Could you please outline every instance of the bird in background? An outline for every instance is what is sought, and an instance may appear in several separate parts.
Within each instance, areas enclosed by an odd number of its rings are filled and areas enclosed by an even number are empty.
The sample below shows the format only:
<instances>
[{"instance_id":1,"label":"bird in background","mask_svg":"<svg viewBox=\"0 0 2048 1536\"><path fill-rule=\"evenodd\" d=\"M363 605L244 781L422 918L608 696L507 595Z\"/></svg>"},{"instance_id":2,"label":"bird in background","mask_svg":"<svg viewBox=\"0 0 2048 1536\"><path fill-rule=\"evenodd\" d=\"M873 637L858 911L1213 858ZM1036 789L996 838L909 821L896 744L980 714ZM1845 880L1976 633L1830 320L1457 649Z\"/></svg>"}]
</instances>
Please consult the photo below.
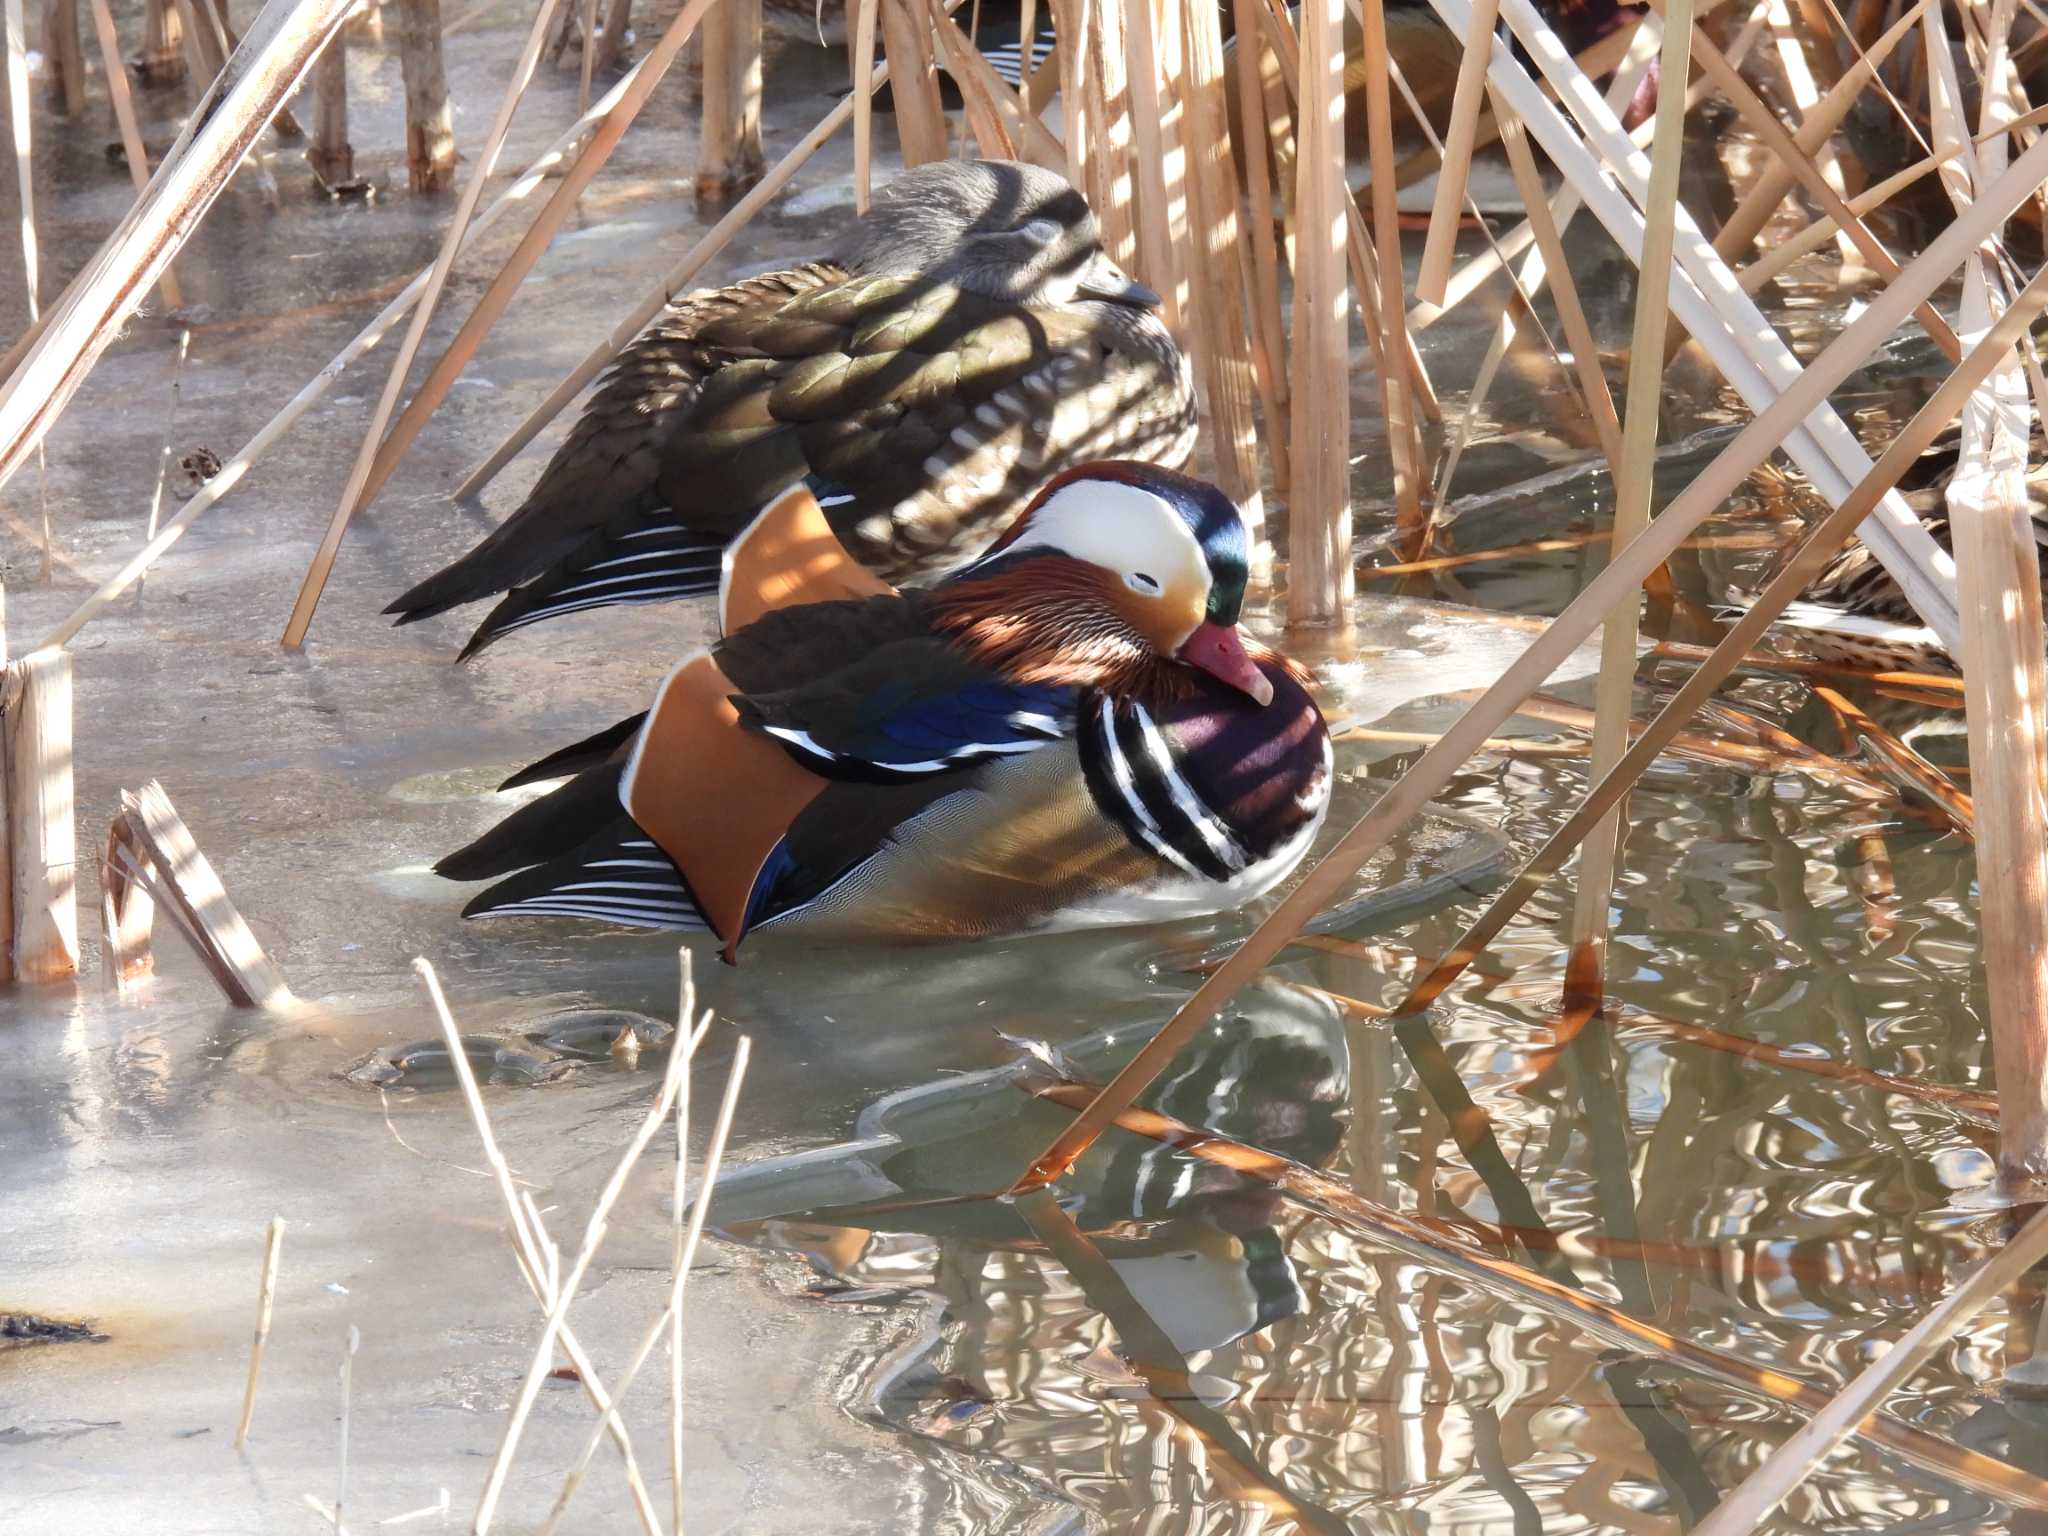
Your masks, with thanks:
<instances>
[{"instance_id":1,"label":"bird in background","mask_svg":"<svg viewBox=\"0 0 2048 1536\"><path fill-rule=\"evenodd\" d=\"M1332 790L1331 738L1299 668L1277 653L1244 643L1237 627L1247 579L1248 536L1236 506L1211 484L1129 461L1086 465L1055 480L978 560L926 590L892 591L831 538L827 509L806 485L788 490L729 548L719 601L724 639L675 668L649 710L512 776L505 788L574 775L435 867L452 880L500 879L465 907L465 916L562 916L714 934L730 961L748 932L775 929L829 939L951 940L1184 918L1232 909L1269 891L1299 864L1323 820Z\"/></svg>"},{"instance_id":2,"label":"bird in background","mask_svg":"<svg viewBox=\"0 0 2048 1536\"><path fill-rule=\"evenodd\" d=\"M976 556L1058 471L1092 459L1135 459L1177 468L1192 451L1197 414L1190 366L1156 314L1159 299L1108 259L1085 199L1056 173L1009 161L940 161L895 177L825 258L682 298L625 350L519 509L471 551L389 606L402 625L503 593L461 652L464 659L511 631L562 614L713 593L726 545L769 503L798 482L812 484L832 533L860 564L890 583L931 579Z\"/></svg>"}]
</instances>

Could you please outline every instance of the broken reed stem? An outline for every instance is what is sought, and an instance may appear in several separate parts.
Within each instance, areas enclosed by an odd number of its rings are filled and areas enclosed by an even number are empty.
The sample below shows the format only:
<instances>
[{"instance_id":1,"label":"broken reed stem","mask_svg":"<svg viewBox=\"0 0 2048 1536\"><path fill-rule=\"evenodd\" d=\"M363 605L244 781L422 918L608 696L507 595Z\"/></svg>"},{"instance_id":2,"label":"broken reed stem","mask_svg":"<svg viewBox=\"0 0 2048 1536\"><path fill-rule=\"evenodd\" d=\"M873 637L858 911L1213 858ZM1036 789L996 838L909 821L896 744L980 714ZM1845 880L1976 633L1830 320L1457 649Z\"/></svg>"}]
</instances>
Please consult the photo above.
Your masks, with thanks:
<instances>
[{"instance_id":1,"label":"broken reed stem","mask_svg":"<svg viewBox=\"0 0 2048 1536\"><path fill-rule=\"evenodd\" d=\"M720 203L760 178L765 164L761 133L762 81L762 0L721 0L706 15L702 24L702 83L699 157L696 181L696 198L705 203Z\"/></svg>"},{"instance_id":2,"label":"broken reed stem","mask_svg":"<svg viewBox=\"0 0 2048 1536\"><path fill-rule=\"evenodd\" d=\"M36 647L42 652L66 644L132 586L212 505L239 484L252 465L324 397L352 362L376 346L424 294L432 266L425 266L417 277L315 375L253 436L156 536L104 582ZM473 221L463 236L463 250L537 188L596 119L607 113L648 61L642 59L585 115L573 123Z\"/></svg>"},{"instance_id":3,"label":"broken reed stem","mask_svg":"<svg viewBox=\"0 0 2048 1536\"><path fill-rule=\"evenodd\" d=\"M42 441L100 355L198 223L345 14L352 0L268 0L230 66L206 93L149 186L67 290L41 334L0 389L0 486L6 482Z\"/></svg>"},{"instance_id":4,"label":"broken reed stem","mask_svg":"<svg viewBox=\"0 0 2048 1536\"><path fill-rule=\"evenodd\" d=\"M129 88L126 67L121 58L119 40L107 0L89 0L110 101L117 122L132 181L139 196L146 189L151 171ZM166 309L178 309L184 302L172 268L166 265L159 284L159 292Z\"/></svg>"},{"instance_id":5,"label":"broken reed stem","mask_svg":"<svg viewBox=\"0 0 2048 1536\"><path fill-rule=\"evenodd\" d=\"M1469 710L1391 786L1257 927L1231 959L1200 987L1089 1106L1034 1158L1012 1187L1019 1192L1060 1177L1114 1119L1144 1091L1195 1032L1207 1024L1311 919L1335 900L1369 858L1446 784L1464 762L1620 602L1624 601L1784 441L1791 428L1826 399L1933 289L2048 176L2048 138L2030 148L1803 369L1772 404L1741 430L1639 537L1615 556ZM2006 334L2005 347L2023 330L2003 331L2016 314L2039 313L2018 302L1991 334ZM1730 663L1747 651L1766 619L1729 647ZM1948 382L1968 375L1975 352ZM2026 293L2031 300L2042 281L2039 274ZM1908 439L1903 436L1885 451L1887 458ZM1842 535L1865 515L1860 507ZM1903 462L1882 485L1895 484Z\"/></svg>"},{"instance_id":6,"label":"broken reed stem","mask_svg":"<svg viewBox=\"0 0 2048 1536\"><path fill-rule=\"evenodd\" d=\"M1615 465L1614 550L1637 538L1650 521L1663 369L1662 350L1668 319L1679 178L1685 128L1683 91L1659 92L1632 332L1620 455ZM1597 1000L1603 987L1609 911L1625 801L1595 827L1581 848L1571 934L1571 965L1566 982L1566 1007ZM1596 690L1591 771L1597 776L1607 773L1625 751L1632 706L1640 605L1639 593L1630 593L1606 618ZM1665 0L1660 80L1687 79L1694 27L1693 0Z\"/></svg>"},{"instance_id":7,"label":"broken reed stem","mask_svg":"<svg viewBox=\"0 0 2048 1536\"><path fill-rule=\"evenodd\" d=\"M669 1305L650 1326L621 1377L620 1396L630 1389L643 1365L670 1331L672 1322L680 1318L683 1284L696 1251L696 1240L685 1235L683 1257L673 1265ZM739 1036L734 1061L707 1155L698 1205L706 1207L719 1171L732 1116L750 1056L750 1037ZM537 1531L535 1536L553 1536L596 1451L597 1437L592 1434L569 1471L550 1514ZM709 1028L709 1014L691 1041L692 1052ZM701 1237L702 1222L693 1213L692 1229Z\"/></svg>"},{"instance_id":8,"label":"broken reed stem","mask_svg":"<svg viewBox=\"0 0 2048 1536\"><path fill-rule=\"evenodd\" d=\"M582 40L579 74L578 113L587 111L589 107L597 41L596 34L597 22L596 18L597 0L581 0L580 21Z\"/></svg>"},{"instance_id":9,"label":"broken reed stem","mask_svg":"<svg viewBox=\"0 0 2048 1536\"><path fill-rule=\"evenodd\" d=\"M189 352L191 328L187 325L180 327L177 349L174 361L170 399L146 526L146 541L157 538L163 494L173 453L182 398L182 380Z\"/></svg>"},{"instance_id":10,"label":"broken reed stem","mask_svg":"<svg viewBox=\"0 0 2048 1536\"><path fill-rule=\"evenodd\" d=\"M1286 502L1291 496L1291 398L1289 393L1286 341L1279 300L1279 257L1274 229L1281 214L1272 181L1264 99L1265 50L1258 18L1262 0L1232 0L1235 31L1240 41L1235 74L1243 142L1235 146L1245 172L1245 191L1251 267L1248 289L1254 328L1253 355L1265 418L1263 440L1271 466L1276 495Z\"/></svg>"},{"instance_id":11,"label":"broken reed stem","mask_svg":"<svg viewBox=\"0 0 2048 1536\"><path fill-rule=\"evenodd\" d=\"M908 168L946 157L949 130L941 102L929 22L923 13L923 0L878 0L885 57L891 67L894 116L903 163Z\"/></svg>"},{"instance_id":12,"label":"broken reed stem","mask_svg":"<svg viewBox=\"0 0 2048 1536\"><path fill-rule=\"evenodd\" d=\"M1533 893L1568 857L1580 839L1672 740L1788 604L1796 600L1877 501L1907 471L1962 408L1965 399L2048 303L2048 265L2044 265L2013 305L1913 417L1850 496L1817 525L1613 769L1595 784L1579 807L1435 964L1423 973L1394 1011L1403 1017L1427 1007L1470 965ZM1698 481L1668 507L1649 537L1660 535L1669 519L1691 512Z\"/></svg>"},{"instance_id":13,"label":"broken reed stem","mask_svg":"<svg viewBox=\"0 0 2048 1536\"><path fill-rule=\"evenodd\" d=\"M473 1520L473 1536L486 1536L534 1403L552 1365L555 1347L577 1292L607 1233L609 1215L634 1167L670 1112L689 1055L673 1049L656 1099L627 1146L588 1219L579 1252L550 1307L497 1450ZM462 1055L458 1042L454 1054Z\"/></svg>"},{"instance_id":14,"label":"broken reed stem","mask_svg":"<svg viewBox=\"0 0 2048 1536\"><path fill-rule=\"evenodd\" d=\"M541 0L473 172L458 201L406 333L398 349L314 563L318 581L310 572L285 630L282 644L291 649L301 644L348 522L366 499L365 488L385 431L479 200L495 164L515 111L532 77L558 0Z\"/></svg>"},{"instance_id":15,"label":"broken reed stem","mask_svg":"<svg viewBox=\"0 0 2048 1536\"><path fill-rule=\"evenodd\" d=\"M339 506L308 569L280 643L289 650L301 647L351 518L373 500L499 318L596 175L609 158L713 0L687 0L658 43L628 80L515 250L494 278L380 445L357 495Z\"/></svg>"},{"instance_id":16,"label":"broken reed stem","mask_svg":"<svg viewBox=\"0 0 2048 1536\"><path fill-rule=\"evenodd\" d=\"M347 1331L340 1371L341 1402L336 1496L332 1512L333 1525L338 1536L345 1536L344 1515L348 1482L352 1409L352 1381L353 1363L359 1347L360 1337L358 1328L352 1324Z\"/></svg>"},{"instance_id":17,"label":"broken reed stem","mask_svg":"<svg viewBox=\"0 0 2048 1536\"><path fill-rule=\"evenodd\" d=\"M1791 1493L1837 1448L1872 1417L1891 1393L1917 1371L1983 1309L2048 1254L2048 1210L2038 1210L2005 1247L1917 1321L1892 1347L1866 1368L1783 1442L1693 1529L1693 1536L1740 1536L1759 1529Z\"/></svg>"},{"instance_id":18,"label":"broken reed stem","mask_svg":"<svg viewBox=\"0 0 2048 1536\"><path fill-rule=\"evenodd\" d=\"M274 1217L268 1225L259 1289L258 1308L244 1393L232 1447L239 1452L246 1447L263 1359L269 1337L285 1222L281 1217Z\"/></svg>"},{"instance_id":19,"label":"broken reed stem","mask_svg":"<svg viewBox=\"0 0 2048 1536\"><path fill-rule=\"evenodd\" d=\"M1497 22L1497 0L1476 0L1467 29L1451 107L1451 113L1437 174L1438 179L1414 293L1418 301L1442 305L1463 209L1463 197L1476 138L1493 32Z\"/></svg>"},{"instance_id":20,"label":"broken reed stem","mask_svg":"<svg viewBox=\"0 0 2048 1536\"><path fill-rule=\"evenodd\" d=\"M546 1251L551 1245L538 1225L529 1226L529 1216L492 1128L457 1026L432 965L421 956L413 962L436 1016L465 1104L511 1226L515 1261L530 1289L545 1308L552 1311L560 1289ZM600 1433L609 1433L619 1450L633 1502L646 1536L663 1536L659 1517L642 1478L627 1428L575 1333L563 1322L559 1339L589 1400L601 1416Z\"/></svg>"},{"instance_id":21,"label":"broken reed stem","mask_svg":"<svg viewBox=\"0 0 2048 1536\"><path fill-rule=\"evenodd\" d=\"M1310 1167L1153 1110L1125 1107L1113 1120L1119 1128L1269 1187L1351 1233L1544 1316L1567 1320L1611 1346L1652 1354L1808 1414L1820 1413L1831 1401L1827 1393L1772 1366L1761 1365L1649 1323L1620 1306L1476 1247L1470 1235L1446 1222L1386 1207ZM1854 1426L1852 1433L1914 1464L1935 1471L1980 1494L2032 1508L2048 1508L2048 1482L1994 1456L1964 1448L1910 1424L1873 1414ZM1070 1109L1090 1101L1094 1085L1031 1075L1019 1085L1037 1097Z\"/></svg>"}]
</instances>

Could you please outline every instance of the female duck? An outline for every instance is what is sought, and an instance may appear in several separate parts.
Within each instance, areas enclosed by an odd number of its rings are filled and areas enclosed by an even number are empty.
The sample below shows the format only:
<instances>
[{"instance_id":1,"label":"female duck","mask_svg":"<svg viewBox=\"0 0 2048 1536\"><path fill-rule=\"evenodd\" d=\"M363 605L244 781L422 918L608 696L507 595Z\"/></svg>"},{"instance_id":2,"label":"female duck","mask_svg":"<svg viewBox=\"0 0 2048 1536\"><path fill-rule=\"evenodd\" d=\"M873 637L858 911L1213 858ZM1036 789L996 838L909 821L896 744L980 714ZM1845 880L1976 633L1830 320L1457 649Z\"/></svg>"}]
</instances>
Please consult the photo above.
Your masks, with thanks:
<instances>
[{"instance_id":1,"label":"female duck","mask_svg":"<svg viewBox=\"0 0 2048 1536\"><path fill-rule=\"evenodd\" d=\"M1333 772L1329 734L1295 667L1276 653L1246 649L1236 628L1246 580L1246 533L1234 505L1215 487L1149 465L1105 462L1056 479L983 558L927 592L891 592L830 541L816 499L801 486L774 504L728 552L720 607L727 638L676 668L648 712L516 775L509 785L578 774L436 867L460 880L512 875L471 902L464 915L559 915L715 933L729 960L748 931L774 927L823 937L909 940L987 936L1189 917L1234 907L1269 890L1301 861L1327 809Z\"/></svg>"},{"instance_id":2,"label":"female duck","mask_svg":"<svg viewBox=\"0 0 2048 1536\"><path fill-rule=\"evenodd\" d=\"M390 605L403 624L506 592L464 648L465 658L503 634L559 614L715 592L723 547L772 499L814 475L830 526L859 562L892 581L934 576L974 556L1059 469L1091 459L1133 458L1179 466L1193 447L1196 403L1188 364L1155 312L1159 300L1106 257L1085 199L1055 173L1008 161L937 161L896 177L826 259L684 298L629 346L519 510L470 552Z\"/></svg>"}]
</instances>

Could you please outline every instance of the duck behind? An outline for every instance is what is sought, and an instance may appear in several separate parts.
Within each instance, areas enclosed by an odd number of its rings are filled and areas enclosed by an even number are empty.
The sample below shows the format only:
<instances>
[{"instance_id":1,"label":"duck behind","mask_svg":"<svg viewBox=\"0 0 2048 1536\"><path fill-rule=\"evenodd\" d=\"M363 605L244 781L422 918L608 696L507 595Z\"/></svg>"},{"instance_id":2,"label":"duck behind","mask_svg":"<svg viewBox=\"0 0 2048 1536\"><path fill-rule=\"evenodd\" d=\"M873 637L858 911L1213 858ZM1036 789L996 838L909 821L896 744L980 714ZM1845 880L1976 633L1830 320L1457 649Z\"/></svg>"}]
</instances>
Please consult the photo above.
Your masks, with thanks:
<instances>
[{"instance_id":1,"label":"duck behind","mask_svg":"<svg viewBox=\"0 0 2048 1536\"><path fill-rule=\"evenodd\" d=\"M1332 774L1331 740L1297 668L1274 652L1246 649L1235 629L1245 585L1246 532L1233 504L1212 486L1145 464L1091 464L1054 482L982 559L926 593L889 591L828 539L819 505L805 487L786 493L729 552L720 603L727 638L672 672L650 711L537 764L507 784L577 775L436 866L451 879L507 877L468 904L464 915L552 915L715 933L729 960L748 931L776 927L834 939L908 940L983 937L1208 915L1263 895L1299 864L1327 810Z\"/></svg>"},{"instance_id":2,"label":"duck behind","mask_svg":"<svg viewBox=\"0 0 2048 1536\"><path fill-rule=\"evenodd\" d=\"M1055 173L1008 161L939 161L897 176L824 259L684 298L628 347L522 505L468 554L408 591L388 608L402 625L504 592L463 650L465 658L508 632L554 616L617 604L653 603L717 591L723 547L783 490L815 476L830 526L859 562L891 581L935 576L977 554L1058 470L1091 458L1132 458L1178 466L1193 448L1195 405L1190 368L1155 313L1158 299L1109 261L1084 198Z\"/></svg>"}]
</instances>

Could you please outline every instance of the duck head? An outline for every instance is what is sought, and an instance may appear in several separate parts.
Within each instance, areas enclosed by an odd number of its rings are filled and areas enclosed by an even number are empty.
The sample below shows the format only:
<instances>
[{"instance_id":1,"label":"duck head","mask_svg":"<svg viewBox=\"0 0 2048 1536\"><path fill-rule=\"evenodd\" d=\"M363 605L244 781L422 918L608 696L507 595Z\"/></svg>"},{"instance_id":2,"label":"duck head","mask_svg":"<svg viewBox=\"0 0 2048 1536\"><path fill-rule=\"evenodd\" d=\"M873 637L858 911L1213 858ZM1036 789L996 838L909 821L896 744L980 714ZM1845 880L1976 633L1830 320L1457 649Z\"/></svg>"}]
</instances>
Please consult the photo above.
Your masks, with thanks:
<instances>
[{"instance_id":1,"label":"duck head","mask_svg":"<svg viewBox=\"0 0 2048 1536\"><path fill-rule=\"evenodd\" d=\"M1103 251L1096 222L1083 196L1057 173L1009 160L934 161L900 174L878 193L870 209L842 239L833 256L839 264L861 275L925 276L1000 300L1049 306L1091 297L1147 309L1159 306L1159 296L1124 273Z\"/></svg>"},{"instance_id":2,"label":"duck head","mask_svg":"<svg viewBox=\"0 0 2048 1536\"><path fill-rule=\"evenodd\" d=\"M1019 681L1100 687L1114 694L1181 691L1188 667L1210 675L1263 706L1272 700L1273 684L1246 653L1237 626L1248 578L1248 536L1236 505L1214 485L1148 464L1114 461L1081 466L1055 479L985 555L944 582L930 594L935 625L990 665Z\"/></svg>"}]
</instances>

